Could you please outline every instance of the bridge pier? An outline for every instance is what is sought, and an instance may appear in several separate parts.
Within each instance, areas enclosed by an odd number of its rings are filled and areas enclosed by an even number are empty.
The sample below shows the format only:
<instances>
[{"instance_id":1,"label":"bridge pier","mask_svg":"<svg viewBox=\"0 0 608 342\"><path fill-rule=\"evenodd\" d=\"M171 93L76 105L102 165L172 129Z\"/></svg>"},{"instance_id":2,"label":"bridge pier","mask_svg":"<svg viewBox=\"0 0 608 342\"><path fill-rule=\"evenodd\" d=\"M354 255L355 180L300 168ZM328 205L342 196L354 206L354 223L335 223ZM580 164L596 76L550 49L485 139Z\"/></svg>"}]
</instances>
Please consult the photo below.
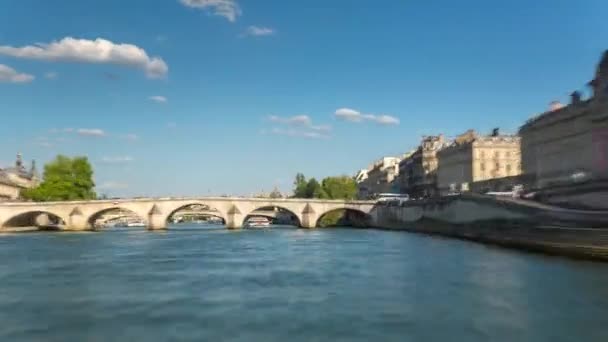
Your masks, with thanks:
<instances>
[{"instance_id":1,"label":"bridge pier","mask_svg":"<svg viewBox=\"0 0 608 342\"><path fill-rule=\"evenodd\" d=\"M318 217L318 215L308 203L301 214L300 225L301 223L301 228L312 229L316 228Z\"/></svg>"},{"instance_id":2,"label":"bridge pier","mask_svg":"<svg viewBox=\"0 0 608 342\"><path fill-rule=\"evenodd\" d=\"M87 219L78 208L72 210L69 216L66 228L67 230L80 231L91 229L87 220Z\"/></svg>"},{"instance_id":3,"label":"bridge pier","mask_svg":"<svg viewBox=\"0 0 608 342\"><path fill-rule=\"evenodd\" d=\"M236 205L232 205L232 207L228 210L225 222L226 227L231 230L240 229L243 227L244 219L244 217L242 213L238 208Z\"/></svg>"},{"instance_id":4,"label":"bridge pier","mask_svg":"<svg viewBox=\"0 0 608 342\"><path fill-rule=\"evenodd\" d=\"M149 230L167 230L167 217L163 214L158 205L154 204L148 213L147 228Z\"/></svg>"},{"instance_id":5,"label":"bridge pier","mask_svg":"<svg viewBox=\"0 0 608 342\"><path fill-rule=\"evenodd\" d=\"M155 230L166 230L167 228L167 221L166 217L163 216L165 215L155 214L151 214L148 216L147 229L152 231Z\"/></svg>"}]
</instances>

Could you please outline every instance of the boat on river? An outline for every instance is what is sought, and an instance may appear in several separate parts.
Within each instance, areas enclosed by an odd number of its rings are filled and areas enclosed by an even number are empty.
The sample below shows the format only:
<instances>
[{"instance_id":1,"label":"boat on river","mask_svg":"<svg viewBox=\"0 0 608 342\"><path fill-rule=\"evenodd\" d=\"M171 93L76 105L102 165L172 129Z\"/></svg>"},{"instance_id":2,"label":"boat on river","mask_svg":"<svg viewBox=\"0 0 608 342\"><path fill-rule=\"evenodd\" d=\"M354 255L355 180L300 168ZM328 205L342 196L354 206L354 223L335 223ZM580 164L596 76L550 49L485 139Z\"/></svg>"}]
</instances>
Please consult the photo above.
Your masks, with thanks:
<instances>
[{"instance_id":1,"label":"boat on river","mask_svg":"<svg viewBox=\"0 0 608 342\"><path fill-rule=\"evenodd\" d=\"M245 228L267 228L269 227L271 223L269 219L264 217L252 217L245 222Z\"/></svg>"}]
</instances>

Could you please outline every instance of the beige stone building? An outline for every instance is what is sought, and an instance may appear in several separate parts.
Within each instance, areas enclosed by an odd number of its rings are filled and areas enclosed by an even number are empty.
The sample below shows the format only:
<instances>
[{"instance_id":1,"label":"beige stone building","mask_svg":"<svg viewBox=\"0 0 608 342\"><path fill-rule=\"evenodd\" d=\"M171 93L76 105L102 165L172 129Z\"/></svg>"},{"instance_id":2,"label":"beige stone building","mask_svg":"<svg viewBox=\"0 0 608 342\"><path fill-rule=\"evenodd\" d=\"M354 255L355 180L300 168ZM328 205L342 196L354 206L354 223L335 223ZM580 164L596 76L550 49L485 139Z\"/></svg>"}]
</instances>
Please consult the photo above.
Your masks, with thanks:
<instances>
[{"instance_id":1,"label":"beige stone building","mask_svg":"<svg viewBox=\"0 0 608 342\"><path fill-rule=\"evenodd\" d=\"M521 169L520 137L513 135L500 135L497 129L490 135L486 136L477 134L474 130L470 130L456 138L452 144L438 152L437 185L440 193L444 194L454 191L469 191L472 183L520 175Z\"/></svg>"},{"instance_id":2,"label":"beige stone building","mask_svg":"<svg viewBox=\"0 0 608 342\"><path fill-rule=\"evenodd\" d=\"M437 193L437 182L436 173L438 164L437 153L439 151L447 146L447 141L442 134L437 136L423 136L420 146L416 149L408 154L399 164L400 183L400 192L408 194L413 197L431 196Z\"/></svg>"},{"instance_id":3,"label":"beige stone building","mask_svg":"<svg viewBox=\"0 0 608 342\"><path fill-rule=\"evenodd\" d=\"M546 188L556 185L570 184L580 180L599 180L608 178L608 51L606 51L597 67L595 77L590 83L593 93L589 99L581 100L581 94L576 91L571 95L571 100L568 105L552 104L550 110L529 120L520 129L519 133L522 140L522 164L524 176L531 187Z\"/></svg>"},{"instance_id":4,"label":"beige stone building","mask_svg":"<svg viewBox=\"0 0 608 342\"><path fill-rule=\"evenodd\" d=\"M36 171L35 162L33 161L30 169L28 172L24 165L20 154L18 154L14 167L4 169L0 169L0 201L13 200L19 199L22 190L34 187L39 184L39 178Z\"/></svg>"},{"instance_id":5,"label":"beige stone building","mask_svg":"<svg viewBox=\"0 0 608 342\"><path fill-rule=\"evenodd\" d=\"M399 174L399 163L402 158L396 157L383 157L368 167L366 177L361 177L362 180L358 183L358 197L361 199L366 199L373 198L375 194L384 193L389 193L398 192L397 184L395 181Z\"/></svg>"}]
</instances>

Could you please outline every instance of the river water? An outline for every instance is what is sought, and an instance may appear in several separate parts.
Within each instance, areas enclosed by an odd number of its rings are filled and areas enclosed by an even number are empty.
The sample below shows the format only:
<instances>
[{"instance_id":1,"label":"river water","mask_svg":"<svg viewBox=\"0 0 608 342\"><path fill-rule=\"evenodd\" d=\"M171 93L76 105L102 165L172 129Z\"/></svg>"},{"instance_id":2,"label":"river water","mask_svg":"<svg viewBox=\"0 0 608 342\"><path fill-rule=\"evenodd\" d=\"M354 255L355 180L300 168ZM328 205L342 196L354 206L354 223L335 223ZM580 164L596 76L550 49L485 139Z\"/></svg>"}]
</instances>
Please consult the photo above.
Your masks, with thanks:
<instances>
[{"instance_id":1,"label":"river water","mask_svg":"<svg viewBox=\"0 0 608 342\"><path fill-rule=\"evenodd\" d=\"M228 231L220 227L207 229L183 226L156 234L142 230L111 231L96 233L41 233L0 235L0 341L329 341L608 341L608 265L525 253L461 241L399 232L348 229L308 230L286 229Z\"/></svg>"}]
</instances>

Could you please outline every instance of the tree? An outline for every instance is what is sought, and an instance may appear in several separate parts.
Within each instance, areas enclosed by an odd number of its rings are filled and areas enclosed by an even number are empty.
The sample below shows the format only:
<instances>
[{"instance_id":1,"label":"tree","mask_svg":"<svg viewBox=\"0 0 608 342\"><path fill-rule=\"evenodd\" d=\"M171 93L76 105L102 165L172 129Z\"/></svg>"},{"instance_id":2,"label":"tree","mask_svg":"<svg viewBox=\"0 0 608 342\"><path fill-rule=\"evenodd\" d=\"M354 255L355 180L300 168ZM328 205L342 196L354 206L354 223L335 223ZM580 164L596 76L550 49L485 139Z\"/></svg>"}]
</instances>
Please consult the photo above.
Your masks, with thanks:
<instances>
[{"instance_id":1,"label":"tree","mask_svg":"<svg viewBox=\"0 0 608 342\"><path fill-rule=\"evenodd\" d=\"M331 199L351 200L356 198L358 193L356 181L351 177L347 176L327 177L320 184L314 177L307 181L304 175L299 172L296 176L294 183L294 198L308 198Z\"/></svg>"},{"instance_id":2,"label":"tree","mask_svg":"<svg viewBox=\"0 0 608 342\"><path fill-rule=\"evenodd\" d=\"M314 196L316 195L320 195L323 191L321 185L315 178L311 178L308 182L306 187L305 196L304 198L318 198Z\"/></svg>"},{"instance_id":3,"label":"tree","mask_svg":"<svg viewBox=\"0 0 608 342\"><path fill-rule=\"evenodd\" d=\"M357 185L355 181L352 177L344 176L340 176L336 177L329 177L325 178L322 182L322 186L328 198L332 199L351 200L356 198L358 192Z\"/></svg>"},{"instance_id":4,"label":"tree","mask_svg":"<svg viewBox=\"0 0 608 342\"><path fill-rule=\"evenodd\" d=\"M296 198L306 198L307 182L305 177L302 173L298 173L296 176L294 183L294 192L293 197Z\"/></svg>"},{"instance_id":5,"label":"tree","mask_svg":"<svg viewBox=\"0 0 608 342\"><path fill-rule=\"evenodd\" d=\"M38 187L24 191L23 197L29 199L36 201L54 201L77 200L85 200L96 199L96 194L94 191L93 170L91 165L86 157L78 157L70 158L59 154L56 159L45 165L44 170L43 181Z\"/></svg>"}]
</instances>

